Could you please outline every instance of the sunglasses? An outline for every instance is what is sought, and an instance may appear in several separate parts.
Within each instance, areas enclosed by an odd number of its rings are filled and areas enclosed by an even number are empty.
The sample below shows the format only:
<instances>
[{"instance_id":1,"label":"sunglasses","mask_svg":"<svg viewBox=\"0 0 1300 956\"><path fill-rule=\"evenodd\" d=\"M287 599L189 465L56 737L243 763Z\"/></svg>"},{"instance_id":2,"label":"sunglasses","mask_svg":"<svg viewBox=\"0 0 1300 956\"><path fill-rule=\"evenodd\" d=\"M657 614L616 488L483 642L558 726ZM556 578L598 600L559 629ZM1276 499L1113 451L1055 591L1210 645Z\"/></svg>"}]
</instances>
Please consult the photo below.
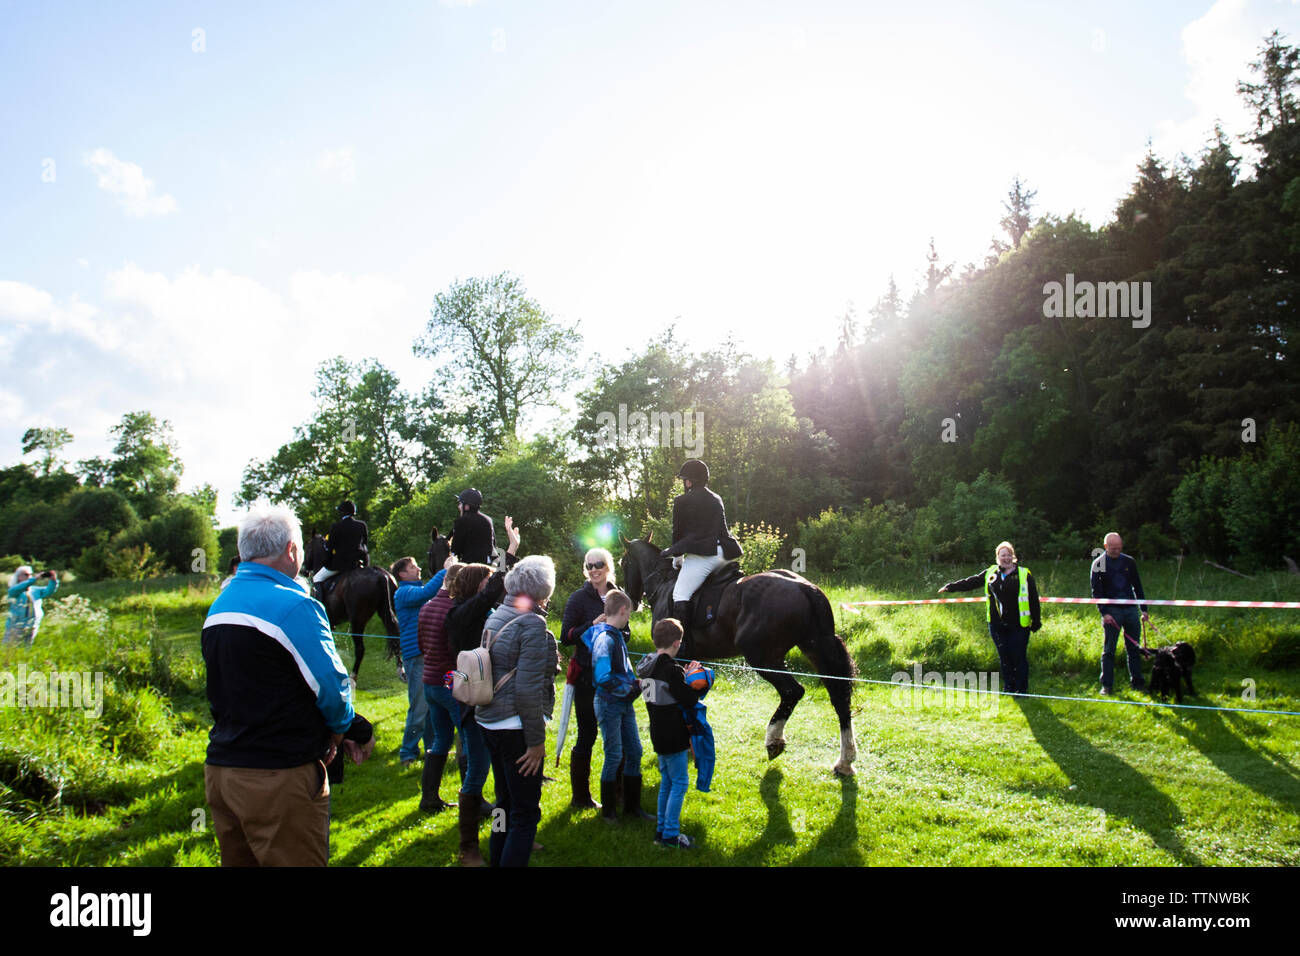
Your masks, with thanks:
<instances>
[{"instance_id":1,"label":"sunglasses","mask_svg":"<svg viewBox=\"0 0 1300 956\"><path fill-rule=\"evenodd\" d=\"M604 569L606 566L605 562L601 562L593 563L586 563L586 570L591 570Z\"/></svg>"}]
</instances>

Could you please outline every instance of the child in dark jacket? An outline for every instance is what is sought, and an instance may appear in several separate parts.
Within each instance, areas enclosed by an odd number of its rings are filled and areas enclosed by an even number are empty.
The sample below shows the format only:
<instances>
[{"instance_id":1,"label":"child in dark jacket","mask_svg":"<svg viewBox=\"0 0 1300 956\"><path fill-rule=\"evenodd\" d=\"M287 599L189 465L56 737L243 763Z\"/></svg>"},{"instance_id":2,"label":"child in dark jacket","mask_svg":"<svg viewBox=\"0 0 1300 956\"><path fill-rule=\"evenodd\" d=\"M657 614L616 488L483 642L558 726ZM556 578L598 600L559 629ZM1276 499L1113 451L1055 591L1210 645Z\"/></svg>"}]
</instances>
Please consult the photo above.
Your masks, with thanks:
<instances>
[{"instance_id":1,"label":"child in dark jacket","mask_svg":"<svg viewBox=\"0 0 1300 956\"><path fill-rule=\"evenodd\" d=\"M657 654L644 658L637 670L649 718L652 743L657 755L661 776L655 844L690 850L695 842L680 832L680 816L685 794L689 786L687 753L691 737L684 712L693 710L700 693L687 684L682 666L673 659L681 645L684 630L677 620L669 618L657 623L651 631Z\"/></svg>"}]
</instances>

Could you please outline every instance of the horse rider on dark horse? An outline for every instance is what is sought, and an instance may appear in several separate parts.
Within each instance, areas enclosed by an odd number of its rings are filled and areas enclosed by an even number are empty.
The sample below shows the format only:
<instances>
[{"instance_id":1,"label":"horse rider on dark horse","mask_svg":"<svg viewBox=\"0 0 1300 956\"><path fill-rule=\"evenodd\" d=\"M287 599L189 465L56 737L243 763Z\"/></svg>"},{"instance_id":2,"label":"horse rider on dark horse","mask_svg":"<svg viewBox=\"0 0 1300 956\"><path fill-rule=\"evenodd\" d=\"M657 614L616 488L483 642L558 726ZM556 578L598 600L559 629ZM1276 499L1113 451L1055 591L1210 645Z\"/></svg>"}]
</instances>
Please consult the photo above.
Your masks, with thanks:
<instances>
[{"instance_id":1,"label":"horse rider on dark horse","mask_svg":"<svg viewBox=\"0 0 1300 956\"><path fill-rule=\"evenodd\" d=\"M337 508L340 518L330 529L327 535L328 557L324 566L313 577L319 599L323 602L327 592L324 583L336 575L356 568L369 566L368 543L368 529L366 524L355 517L356 508L352 500L345 500Z\"/></svg>"},{"instance_id":2,"label":"horse rider on dark horse","mask_svg":"<svg viewBox=\"0 0 1300 956\"><path fill-rule=\"evenodd\" d=\"M461 563L476 563L492 565L496 563L496 552L493 520L479 511L484 497L477 489L469 488L457 496L459 516L455 520L449 542L451 549Z\"/></svg>"},{"instance_id":3,"label":"horse rider on dark horse","mask_svg":"<svg viewBox=\"0 0 1300 956\"><path fill-rule=\"evenodd\" d=\"M662 556L674 558L674 565L680 569L673 588L673 615L682 625L688 635L680 654L686 657L691 627L691 598L714 570L743 556L742 548L728 529L723 500L707 486L711 474L705 461L690 458L681 466L678 475L683 481L684 493L674 498L672 544L661 552Z\"/></svg>"}]
</instances>

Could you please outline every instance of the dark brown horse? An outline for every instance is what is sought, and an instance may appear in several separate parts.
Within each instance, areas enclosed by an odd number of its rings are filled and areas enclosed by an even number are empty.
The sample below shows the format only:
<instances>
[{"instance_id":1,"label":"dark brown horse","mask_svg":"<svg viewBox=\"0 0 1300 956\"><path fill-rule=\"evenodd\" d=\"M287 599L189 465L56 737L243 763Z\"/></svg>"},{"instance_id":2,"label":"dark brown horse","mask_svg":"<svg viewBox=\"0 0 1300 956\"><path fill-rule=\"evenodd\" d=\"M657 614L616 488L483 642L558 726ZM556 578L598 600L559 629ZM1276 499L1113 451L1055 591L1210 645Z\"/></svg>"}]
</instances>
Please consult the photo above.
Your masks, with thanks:
<instances>
[{"instance_id":1,"label":"dark brown horse","mask_svg":"<svg viewBox=\"0 0 1300 956\"><path fill-rule=\"evenodd\" d=\"M692 630L684 645L692 657L703 661L743 656L778 692L780 702L767 727L765 742L770 760L785 750L784 726L806 690L788 671L784 657L797 646L821 675L840 722L840 756L833 768L837 774L852 776L856 751L850 707L852 685L847 679L857 671L842 638L835 633L832 609L823 591L792 571L776 570L744 577L724 590L713 624L705 630ZM650 604L654 622L672 615L672 589L677 576L670 559L662 556L648 535L643 539L629 540L619 535L626 550L621 562L622 585L637 606L644 595Z\"/></svg>"},{"instance_id":2,"label":"dark brown horse","mask_svg":"<svg viewBox=\"0 0 1300 956\"><path fill-rule=\"evenodd\" d=\"M325 607L332 628L346 621L353 636L354 664L351 675L355 681L365 654L365 638L361 637L370 618L377 613L388 635L386 660L400 656L399 629L395 614L393 600L397 585L391 574L381 567L364 567L342 572L333 579L334 586L327 596ZM328 558L328 546L323 535L313 534L307 547L303 570L308 579L323 566Z\"/></svg>"},{"instance_id":3,"label":"dark brown horse","mask_svg":"<svg viewBox=\"0 0 1300 956\"><path fill-rule=\"evenodd\" d=\"M431 541L427 554L428 563L426 571L430 574L435 574L442 569L451 552L451 548L447 537L439 534L438 529L435 525L431 530Z\"/></svg>"}]
</instances>

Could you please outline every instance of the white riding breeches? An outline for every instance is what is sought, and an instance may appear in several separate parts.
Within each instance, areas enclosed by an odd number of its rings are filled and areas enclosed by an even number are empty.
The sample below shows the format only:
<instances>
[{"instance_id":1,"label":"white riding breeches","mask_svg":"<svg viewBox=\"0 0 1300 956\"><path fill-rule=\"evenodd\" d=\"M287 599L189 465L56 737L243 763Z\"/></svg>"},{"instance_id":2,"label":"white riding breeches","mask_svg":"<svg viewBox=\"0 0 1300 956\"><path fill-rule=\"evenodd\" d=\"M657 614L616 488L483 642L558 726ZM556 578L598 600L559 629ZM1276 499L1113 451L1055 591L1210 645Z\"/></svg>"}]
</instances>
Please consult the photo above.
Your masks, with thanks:
<instances>
[{"instance_id":1,"label":"white riding breeches","mask_svg":"<svg viewBox=\"0 0 1300 956\"><path fill-rule=\"evenodd\" d=\"M726 562L719 544L716 554L711 556L688 554L682 556L682 566L673 590L673 602L690 600L694 593L713 570Z\"/></svg>"},{"instance_id":2,"label":"white riding breeches","mask_svg":"<svg viewBox=\"0 0 1300 956\"><path fill-rule=\"evenodd\" d=\"M339 573L338 571L330 570L326 568L321 568L313 577L313 581L317 583L323 582Z\"/></svg>"}]
</instances>

